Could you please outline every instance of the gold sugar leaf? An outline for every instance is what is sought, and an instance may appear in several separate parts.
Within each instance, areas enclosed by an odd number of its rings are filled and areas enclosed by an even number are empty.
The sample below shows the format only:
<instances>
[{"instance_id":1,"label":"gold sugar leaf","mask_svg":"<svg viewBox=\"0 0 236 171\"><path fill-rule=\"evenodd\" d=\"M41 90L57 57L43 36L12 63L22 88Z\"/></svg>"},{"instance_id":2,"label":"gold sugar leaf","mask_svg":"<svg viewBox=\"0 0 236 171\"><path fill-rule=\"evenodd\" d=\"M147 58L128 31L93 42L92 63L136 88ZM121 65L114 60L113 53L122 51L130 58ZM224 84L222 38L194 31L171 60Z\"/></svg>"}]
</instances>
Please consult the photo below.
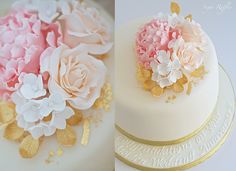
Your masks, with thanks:
<instances>
[{"instance_id":1,"label":"gold sugar leaf","mask_svg":"<svg viewBox=\"0 0 236 171\"><path fill-rule=\"evenodd\" d=\"M192 72L191 75L192 77L201 78L207 73L205 70L205 68L203 64L202 66L201 66L197 69Z\"/></svg>"},{"instance_id":2,"label":"gold sugar leaf","mask_svg":"<svg viewBox=\"0 0 236 171\"><path fill-rule=\"evenodd\" d=\"M164 89L157 85L158 86L153 87L151 90L152 95L155 96L160 96L162 93L163 95Z\"/></svg>"},{"instance_id":3,"label":"gold sugar leaf","mask_svg":"<svg viewBox=\"0 0 236 171\"><path fill-rule=\"evenodd\" d=\"M150 90L154 87L156 86L156 82L152 80L146 80L143 85L143 86L145 90Z\"/></svg>"},{"instance_id":4,"label":"gold sugar leaf","mask_svg":"<svg viewBox=\"0 0 236 171\"><path fill-rule=\"evenodd\" d=\"M61 144L65 146L72 146L76 143L77 137L76 139L76 134L72 127L68 125L67 126L65 129L61 130L59 129L56 131L57 141Z\"/></svg>"},{"instance_id":5,"label":"gold sugar leaf","mask_svg":"<svg viewBox=\"0 0 236 171\"><path fill-rule=\"evenodd\" d=\"M110 109L110 105L113 98L113 96L112 87L110 83L105 83L101 91L100 97L96 100L93 106L93 108L97 109L101 108L105 110L105 111L109 111Z\"/></svg>"},{"instance_id":6,"label":"gold sugar leaf","mask_svg":"<svg viewBox=\"0 0 236 171\"><path fill-rule=\"evenodd\" d=\"M83 123L83 133L81 141L82 146L83 145L87 145L89 140L90 128L90 121L87 119L85 119Z\"/></svg>"},{"instance_id":7,"label":"gold sugar leaf","mask_svg":"<svg viewBox=\"0 0 236 171\"><path fill-rule=\"evenodd\" d=\"M142 66L138 64L137 67L137 79L141 82L143 82L147 80L150 80L151 78L152 73L151 70L146 69Z\"/></svg>"},{"instance_id":8,"label":"gold sugar leaf","mask_svg":"<svg viewBox=\"0 0 236 171\"><path fill-rule=\"evenodd\" d=\"M16 116L15 107L13 104L5 102L1 102L0 107L0 123L7 123L12 121L15 117Z\"/></svg>"},{"instance_id":9,"label":"gold sugar leaf","mask_svg":"<svg viewBox=\"0 0 236 171\"><path fill-rule=\"evenodd\" d=\"M176 83L172 85L172 88L174 92L179 93L183 91L184 89L183 85L178 83L177 81Z\"/></svg>"},{"instance_id":10,"label":"gold sugar leaf","mask_svg":"<svg viewBox=\"0 0 236 171\"><path fill-rule=\"evenodd\" d=\"M185 19L190 21L191 23L192 19L192 15L190 14L186 16Z\"/></svg>"},{"instance_id":11,"label":"gold sugar leaf","mask_svg":"<svg viewBox=\"0 0 236 171\"><path fill-rule=\"evenodd\" d=\"M19 150L20 155L24 158L31 158L35 156L38 152L40 143L38 139L34 139L31 135L28 135L28 136L24 138L20 145Z\"/></svg>"},{"instance_id":12,"label":"gold sugar leaf","mask_svg":"<svg viewBox=\"0 0 236 171\"><path fill-rule=\"evenodd\" d=\"M188 81L187 77L184 75L183 76L183 77L176 81L180 84L182 84L182 85L187 83Z\"/></svg>"},{"instance_id":13,"label":"gold sugar leaf","mask_svg":"<svg viewBox=\"0 0 236 171\"><path fill-rule=\"evenodd\" d=\"M75 114L71 117L68 119L67 120L67 124L71 125L72 126L77 125L82 121L83 117L83 115L81 111L77 110L75 110Z\"/></svg>"},{"instance_id":14,"label":"gold sugar leaf","mask_svg":"<svg viewBox=\"0 0 236 171\"><path fill-rule=\"evenodd\" d=\"M23 135L24 134L24 130L23 128L19 128L16 122L16 121L12 123L7 126L4 133L4 137L9 140L16 140L20 139Z\"/></svg>"},{"instance_id":15,"label":"gold sugar leaf","mask_svg":"<svg viewBox=\"0 0 236 171\"><path fill-rule=\"evenodd\" d=\"M171 7L170 5L171 11L171 13L174 13L179 14L180 12L180 6L175 2L171 2Z\"/></svg>"},{"instance_id":16,"label":"gold sugar leaf","mask_svg":"<svg viewBox=\"0 0 236 171\"><path fill-rule=\"evenodd\" d=\"M186 91L187 95L190 95L192 88L192 82L189 82L188 84L187 93Z\"/></svg>"},{"instance_id":17,"label":"gold sugar leaf","mask_svg":"<svg viewBox=\"0 0 236 171\"><path fill-rule=\"evenodd\" d=\"M52 114L48 115L48 116L43 118L43 121L48 122L49 120L50 122L52 118Z\"/></svg>"}]
</instances>

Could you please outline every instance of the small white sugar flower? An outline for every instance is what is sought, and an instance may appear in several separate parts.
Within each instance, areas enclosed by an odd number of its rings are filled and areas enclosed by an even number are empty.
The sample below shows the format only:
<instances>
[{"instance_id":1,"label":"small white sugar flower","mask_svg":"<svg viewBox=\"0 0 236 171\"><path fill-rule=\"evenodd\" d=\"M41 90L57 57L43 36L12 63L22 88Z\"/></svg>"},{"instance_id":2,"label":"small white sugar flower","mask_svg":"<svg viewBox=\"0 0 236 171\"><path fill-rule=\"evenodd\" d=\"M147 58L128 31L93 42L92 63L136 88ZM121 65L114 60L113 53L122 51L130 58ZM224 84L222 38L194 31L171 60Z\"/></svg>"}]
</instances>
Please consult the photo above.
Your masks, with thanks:
<instances>
[{"instance_id":1,"label":"small white sugar flower","mask_svg":"<svg viewBox=\"0 0 236 171\"><path fill-rule=\"evenodd\" d=\"M151 67L153 72L152 76L152 80L157 82L160 86L162 88L169 86L176 82L178 79L182 77L182 73L180 69L181 67L179 60L176 58L171 59L170 53L169 51L167 52L163 50L162 50L158 52L158 53L155 60L153 60L150 64Z\"/></svg>"},{"instance_id":2,"label":"small white sugar flower","mask_svg":"<svg viewBox=\"0 0 236 171\"><path fill-rule=\"evenodd\" d=\"M39 97L46 95L46 91L43 86L43 82L42 77L41 75L37 76L35 74L29 73L31 74L25 74L23 78L22 87L21 85L20 91L24 98L29 99L31 99Z\"/></svg>"}]
</instances>

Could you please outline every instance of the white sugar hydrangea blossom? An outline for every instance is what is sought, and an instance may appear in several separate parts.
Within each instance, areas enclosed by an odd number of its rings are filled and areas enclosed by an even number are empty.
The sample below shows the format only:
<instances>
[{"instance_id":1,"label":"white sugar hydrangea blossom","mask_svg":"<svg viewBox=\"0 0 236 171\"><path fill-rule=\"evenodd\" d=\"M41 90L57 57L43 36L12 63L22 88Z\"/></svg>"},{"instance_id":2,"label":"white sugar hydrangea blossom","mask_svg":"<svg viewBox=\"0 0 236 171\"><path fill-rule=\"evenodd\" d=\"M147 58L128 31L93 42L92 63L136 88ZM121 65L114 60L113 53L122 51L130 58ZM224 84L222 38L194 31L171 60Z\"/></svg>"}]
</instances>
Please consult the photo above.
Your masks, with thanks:
<instances>
[{"instance_id":1,"label":"white sugar hydrangea blossom","mask_svg":"<svg viewBox=\"0 0 236 171\"><path fill-rule=\"evenodd\" d=\"M74 115L73 109L67 106L65 99L61 95L57 94L53 94L47 95L45 90L43 86L42 76L38 76L34 74L26 74L23 78L23 84L19 90L12 94L12 99L16 106L16 111L17 115L16 118L18 126L22 128L31 133L33 137L37 139L42 136L50 136L54 134L57 129L66 129L66 119L67 119ZM50 121L45 121L44 118L50 115L52 116Z\"/></svg>"},{"instance_id":2,"label":"white sugar hydrangea blossom","mask_svg":"<svg viewBox=\"0 0 236 171\"><path fill-rule=\"evenodd\" d=\"M153 72L152 76L152 80L157 82L160 86L162 88L169 86L176 82L176 81L182 77L181 66L180 61L176 58L171 59L170 53L168 50L167 52L163 50L157 53L155 60L153 60L150 64L151 68Z\"/></svg>"}]
</instances>

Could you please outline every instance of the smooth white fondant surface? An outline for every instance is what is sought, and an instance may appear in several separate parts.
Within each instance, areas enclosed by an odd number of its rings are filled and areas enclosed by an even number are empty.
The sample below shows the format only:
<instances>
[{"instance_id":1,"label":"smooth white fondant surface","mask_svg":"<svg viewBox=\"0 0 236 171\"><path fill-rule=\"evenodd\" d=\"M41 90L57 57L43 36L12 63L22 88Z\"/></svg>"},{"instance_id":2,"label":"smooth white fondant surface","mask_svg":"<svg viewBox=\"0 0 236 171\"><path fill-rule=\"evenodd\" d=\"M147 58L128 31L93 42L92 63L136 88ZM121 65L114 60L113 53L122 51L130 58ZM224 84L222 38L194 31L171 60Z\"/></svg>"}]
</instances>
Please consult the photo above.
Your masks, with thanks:
<instances>
[{"instance_id":1,"label":"smooth white fondant surface","mask_svg":"<svg viewBox=\"0 0 236 171\"><path fill-rule=\"evenodd\" d=\"M55 136L50 137L46 137L40 147L39 152L34 158L30 159L24 159L18 154L19 143L6 140L2 135L4 130L0 130L0 170L3 171L59 171L110 171L114 169L114 111L114 105L110 107L112 110L103 114L102 121L96 126L93 122L91 125L90 136L88 145L86 146L81 145L80 143L82 135L82 125L74 127L77 133L77 143L72 147L66 147L60 146L56 140ZM108 68L109 73L108 74L109 79L113 84L113 69L114 57L113 50L109 53L109 58L106 59L105 64ZM84 0L93 6L97 7L102 14L109 22L112 31L114 25L113 19L97 4L89 0ZM0 13L1 15L5 13L10 6L13 0L1 2ZM49 153L52 149L55 153L55 156L51 158L52 162L47 164L45 161L48 157ZM62 148L63 152L62 156L57 156L57 151L59 147Z\"/></svg>"},{"instance_id":2,"label":"smooth white fondant surface","mask_svg":"<svg viewBox=\"0 0 236 171\"><path fill-rule=\"evenodd\" d=\"M216 53L213 45L210 39L206 36L208 40L207 53L205 60L205 67L208 73L204 77L204 79L199 81L197 85L193 87L190 95L186 95L185 92L175 95L178 97L171 103L165 103L168 96L175 94L170 91L159 97L155 97L141 87L136 78L136 58L134 49L134 45L136 33L141 26L150 20L147 18L134 21L124 25L117 30L115 34L115 61L116 65L115 72L115 79L116 85L115 89L116 105L116 124L127 132L139 138L154 141L170 141L178 139L190 134L202 126L210 116L210 115L214 108L217 100L218 92L218 65Z\"/></svg>"}]
</instances>

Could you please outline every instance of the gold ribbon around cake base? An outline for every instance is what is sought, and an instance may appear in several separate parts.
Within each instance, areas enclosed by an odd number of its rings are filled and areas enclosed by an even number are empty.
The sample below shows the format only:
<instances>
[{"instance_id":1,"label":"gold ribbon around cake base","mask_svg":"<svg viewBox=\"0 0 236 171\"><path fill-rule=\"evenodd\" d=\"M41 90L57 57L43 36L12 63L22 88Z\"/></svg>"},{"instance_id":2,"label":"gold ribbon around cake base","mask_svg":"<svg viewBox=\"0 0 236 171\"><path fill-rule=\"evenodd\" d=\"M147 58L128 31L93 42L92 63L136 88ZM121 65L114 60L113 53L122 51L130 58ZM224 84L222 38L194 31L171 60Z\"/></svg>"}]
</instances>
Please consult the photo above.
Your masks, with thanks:
<instances>
[{"instance_id":1,"label":"gold ribbon around cake base","mask_svg":"<svg viewBox=\"0 0 236 171\"><path fill-rule=\"evenodd\" d=\"M129 133L120 127L116 124L115 126L116 128L119 132L127 137L132 140L136 142L138 142L144 144L156 146L164 146L178 144L187 140L191 138L200 132L207 124L211 119L212 118L212 114L210 114L210 115L207 119L202 125L202 126L197 129L190 134L187 135L181 138L175 140L167 141L155 141L143 139L135 136Z\"/></svg>"}]
</instances>

